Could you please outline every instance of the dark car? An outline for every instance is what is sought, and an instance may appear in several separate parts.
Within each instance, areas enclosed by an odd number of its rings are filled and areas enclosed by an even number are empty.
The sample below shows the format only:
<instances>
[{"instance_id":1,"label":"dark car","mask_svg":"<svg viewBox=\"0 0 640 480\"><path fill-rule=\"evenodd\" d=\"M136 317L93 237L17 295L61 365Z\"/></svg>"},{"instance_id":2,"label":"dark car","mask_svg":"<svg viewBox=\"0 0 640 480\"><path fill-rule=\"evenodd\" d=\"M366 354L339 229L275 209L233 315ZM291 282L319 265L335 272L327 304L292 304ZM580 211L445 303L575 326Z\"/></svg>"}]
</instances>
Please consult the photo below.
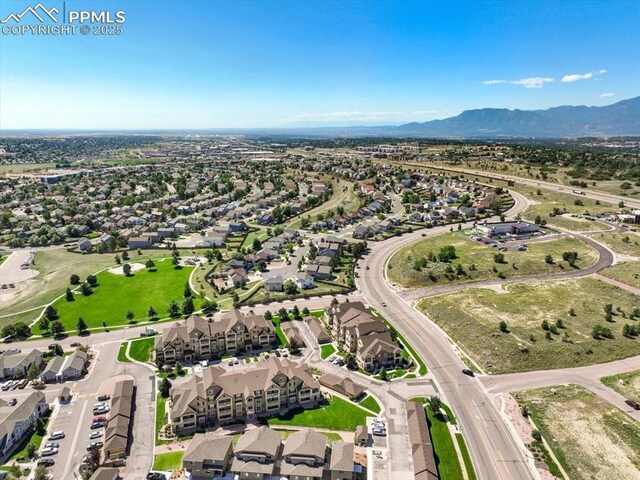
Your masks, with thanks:
<instances>
[{"instance_id":1,"label":"dark car","mask_svg":"<svg viewBox=\"0 0 640 480\"><path fill-rule=\"evenodd\" d=\"M76 342L74 342L69 345L72 347L79 347L80 345L80 343Z\"/></svg>"},{"instance_id":2,"label":"dark car","mask_svg":"<svg viewBox=\"0 0 640 480\"><path fill-rule=\"evenodd\" d=\"M465 368L466 369L462 369L462 373L464 373L466 375L473 377L475 375L473 371Z\"/></svg>"},{"instance_id":3,"label":"dark car","mask_svg":"<svg viewBox=\"0 0 640 480\"><path fill-rule=\"evenodd\" d=\"M56 463L55 462L53 459L49 458L45 458L38 460L37 465L37 466L48 467L52 466Z\"/></svg>"},{"instance_id":4,"label":"dark car","mask_svg":"<svg viewBox=\"0 0 640 480\"><path fill-rule=\"evenodd\" d=\"M107 421L106 417L102 416L97 416L99 417L94 417L92 421L95 422L105 422Z\"/></svg>"},{"instance_id":5,"label":"dark car","mask_svg":"<svg viewBox=\"0 0 640 480\"><path fill-rule=\"evenodd\" d=\"M146 479L149 480L166 480L166 475L162 473L156 472L151 472L147 474Z\"/></svg>"},{"instance_id":6,"label":"dark car","mask_svg":"<svg viewBox=\"0 0 640 480\"><path fill-rule=\"evenodd\" d=\"M105 426L105 422L103 421L95 421L97 422L93 422L90 427L92 430L101 428Z\"/></svg>"},{"instance_id":7,"label":"dark car","mask_svg":"<svg viewBox=\"0 0 640 480\"><path fill-rule=\"evenodd\" d=\"M626 400L625 403L631 407L636 410L640 410L640 404L632 400Z\"/></svg>"}]
</instances>

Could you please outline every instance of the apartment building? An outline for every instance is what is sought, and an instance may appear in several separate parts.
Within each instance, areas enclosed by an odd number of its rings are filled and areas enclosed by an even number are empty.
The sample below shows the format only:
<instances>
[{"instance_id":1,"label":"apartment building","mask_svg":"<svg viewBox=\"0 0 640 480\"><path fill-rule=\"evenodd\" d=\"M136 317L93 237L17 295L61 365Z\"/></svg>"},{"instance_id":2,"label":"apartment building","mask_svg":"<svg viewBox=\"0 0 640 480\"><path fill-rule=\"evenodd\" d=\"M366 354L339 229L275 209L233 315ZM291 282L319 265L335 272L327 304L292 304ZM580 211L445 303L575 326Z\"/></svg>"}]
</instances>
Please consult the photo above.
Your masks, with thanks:
<instances>
[{"instance_id":1,"label":"apartment building","mask_svg":"<svg viewBox=\"0 0 640 480\"><path fill-rule=\"evenodd\" d=\"M272 357L257 364L252 364L240 373L226 370L220 366L207 367L200 373L193 375L184 383L172 389L169 411L169 421L174 432L184 434L210 426L232 423L240 421L253 421L260 417L280 414L297 407L308 408L314 407L321 398L320 386L306 365L297 363L290 360Z\"/></svg>"},{"instance_id":2,"label":"apartment building","mask_svg":"<svg viewBox=\"0 0 640 480\"><path fill-rule=\"evenodd\" d=\"M49 406L46 401L44 393L39 391L34 391L15 405L9 405L6 400L0 398L0 461L8 457L26 436L33 429L37 419L45 414L49 410Z\"/></svg>"},{"instance_id":3,"label":"apartment building","mask_svg":"<svg viewBox=\"0 0 640 480\"><path fill-rule=\"evenodd\" d=\"M402 352L398 345L393 339L385 322L381 319L373 316L368 308L361 302L344 302L346 303L332 305L325 313L325 319L329 325L332 337L346 351L354 354L358 367L368 371L372 371L382 367L392 368L402 363Z\"/></svg>"},{"instance_id":4,"label":"apartment building","mask_svg":"<svg viewBox=\"0 0 640 480\"><path fill-rule=\"evenodd\" d=\"M235 354L242 352L269 348L278 344L274 326L261 315L248 314L243 316L239 310L234 309L224 314L220 319L208 318L203 318L197 315L192 315L184 321L177 322L155 339L154 351L156 359L166 363L183 362L190 362L220 357L225 354Z\"/></svg>"}]
</instances>

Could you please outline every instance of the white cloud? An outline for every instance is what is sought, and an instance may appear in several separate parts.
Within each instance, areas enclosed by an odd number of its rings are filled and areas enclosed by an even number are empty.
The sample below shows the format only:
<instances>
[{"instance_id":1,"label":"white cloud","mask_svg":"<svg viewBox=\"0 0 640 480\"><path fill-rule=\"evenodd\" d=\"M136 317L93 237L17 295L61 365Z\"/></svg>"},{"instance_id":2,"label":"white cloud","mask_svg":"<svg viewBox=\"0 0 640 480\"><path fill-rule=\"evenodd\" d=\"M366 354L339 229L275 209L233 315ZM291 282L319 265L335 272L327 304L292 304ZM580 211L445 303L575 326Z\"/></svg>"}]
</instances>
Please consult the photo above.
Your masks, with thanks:
<instances>
[{"instance_id":1,"label":"white cloud","mask_svg":"<svg viewBox=\"0 0 640 480\"><path fill-rule=\"evenodd\" d=\"M589 72L582 74L569 74L564 76L561 80L561 82L566 83L572 83L580 80L593 79L597 76L607 73L607 70L602 69L594 72Z\"/></svg>"},{"instance_id":2,"label":"white cloud","mask_svg":"<svg viewBox=\"0 0 640 480\"><path fill-rule=\"evenodd\" d=\"M611 97L615 96L615 93L611 92L609 93L604 93L599 96L601 97Z\"/></svg>"},{"instance_id":3,"label":"white cloud","mask_svg":"<svg viewBox=\"0 0 640 480\"><path fill-rule=\"evenodd\" d=\"M486 85L501 84L510 84L523 86L526 88L542 88L545 84L549 83L554 82L554 78L544 77L530 77L517 80L487 80L482 83Z\"/></svg>"}]
</instances>

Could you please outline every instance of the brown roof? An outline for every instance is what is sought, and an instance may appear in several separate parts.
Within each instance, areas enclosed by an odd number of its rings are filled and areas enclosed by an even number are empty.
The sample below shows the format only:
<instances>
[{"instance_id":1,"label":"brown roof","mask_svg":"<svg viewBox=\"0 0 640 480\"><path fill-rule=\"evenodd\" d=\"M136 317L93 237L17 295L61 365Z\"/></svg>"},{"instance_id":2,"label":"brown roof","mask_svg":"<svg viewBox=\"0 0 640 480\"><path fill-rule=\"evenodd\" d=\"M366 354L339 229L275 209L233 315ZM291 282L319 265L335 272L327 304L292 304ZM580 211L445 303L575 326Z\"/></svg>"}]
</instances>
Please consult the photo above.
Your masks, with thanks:
<instances>
[{"instance_id":1,"label":"brown roof","mask_svg":"<svg viewBox=\"0 0 640 480\"><path fill-rule=\"evenodd\" d=\"M327 373L321 376L318 380L320 384L345 395L351 398L357 398L365 392L366 388L360 384L356 383L349 377L341 378L335 375Z\"/></svg>"},{"instance_id":2,"label":"brown roof","mask_svg":"<svg viewBox=\"0 0 640 480\"><path fill-rule=\"evenodd\" d=\"M354 467L354 444L341 441L334 441L332 444L330 462L330 469L333 471L353 471Z\"/></svg>"},{"instance_id":3,"label":"brown roof","mask_svg":"<svg viewBox=\"0 0 640 480\"><path fill-rule=\"evenodd\" d=\"M422 404L417 402L406 402L410 444L412 452L414 464L414 472L416 480L438 480L438 476L431 438L427 423L426 413Z\"/></svg>"},{"instance_id":4,"label":"brown roof","mask_svg":"<svg viewBox=\"0 0 640 480\"><path fill-rule=\"evenodd\" d=\"M183 461L197 462L201 462L205 460L223 461L232 450L232 437L228 436L211 433L196 434L190 442L183 456Z\"/></svg>"}]
</instances>

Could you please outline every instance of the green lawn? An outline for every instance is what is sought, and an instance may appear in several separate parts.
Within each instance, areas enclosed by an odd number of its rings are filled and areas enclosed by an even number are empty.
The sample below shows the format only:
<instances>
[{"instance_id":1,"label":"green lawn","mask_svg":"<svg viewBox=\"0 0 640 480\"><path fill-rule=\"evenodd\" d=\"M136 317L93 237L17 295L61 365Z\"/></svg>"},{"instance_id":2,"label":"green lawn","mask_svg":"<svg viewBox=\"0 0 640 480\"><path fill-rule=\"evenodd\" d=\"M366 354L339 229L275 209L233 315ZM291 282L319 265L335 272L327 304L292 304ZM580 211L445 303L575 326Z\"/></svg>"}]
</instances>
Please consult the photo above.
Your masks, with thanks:
<instances>
[{"instance_id":1,"label":"green lawn","mask_svg":"<svg viewBox=\"0 0 640 480\"><path fill-rule=\"evenodd\" d=\"M452 438L447 423L440 418L434 415L430 408L426 407L429 427L435 454L436 463L441 480L461 480L464 478Z\"/></svg>"},{"instance_id":2,"label":"green lawn","mask_svg":"<svg viewBox=\"0 0 640 480\"><path fill-rule=\"evenodd\" d=\"M130 342L129 356L134 359L140 362L147 362L156 340L152 337L142 339L138 340L134 340Z\"/></svg>"},{"instance_id":3,"label":"green lawn","mask_svg":"<svg viewBox=\"0 0 640 480\"><path fill-rule=\"evenodd\" d=\"M166 471L174 470L179 469L182 465L182 459L185 451L175 451L159 454L154 456L153 470Z\"/></svg>"},{"instance_id":4,"label":"green lawn","mask_svg":"<svg viewBox=\"0 0 640 480\"><path fill-rule=\"evenodd\" d=\"M359 405L372 411L379 414L381 412L381 408L376 399L371 396L367 395L363 400L359 402Z\"/></svg>"},{"instance_id":5,"label":"green lawn","mask_svg":"<svg viewBox=\"0 0 640 480\"><path fill-rule=\"evenodd\" d=\"M527 406L537 427L572 480L613 479L627 479L638 478L638 467L640 463L640 424L632 420L623 412L588 390L575 385L564 385L551 388L536 389L518 393L515 396L519 403Z\"/></svg>"},{"instance_id":6,"label":"green lawn","mask_svg":"<svg viewBox=\"0 0 640 480\"><path fill-rule=\"evenodd\" d=\"M127 358L126 353L126 349L128 345L129 341L124 341L126 342L122 342L119 348L117 359L120 362L126 363L131 361Z\"/></svg>"},{"instance_id":7,"label":"green lawn","mask_svg":"<svg viewBox=\"0 0 640 480\"><path fill-rule=\"evenodd\" d=\"M418 308L445 330L471 358L487 372L494 374L581 366L611 361L635 355L640 351L639 340L623 337L622 332L623 324L638 322L627 317L638 304L637 296L618 288L586 276L580 279L525 283L508 285L508 293L500 293L486 289L471 289L461 292L423 299L418 304ZM594 339L591 334L595 324L611 329L613 339ZM564 325L548 338L541 325L545 320L552 326L561 319ZM613 323L605 321L604 306L609 303L614 306ZM499 321L506 321L509 332L505 334L499 330ZM619 307L624 312L627 318L615 310ZM569 314L572 308L575 316Z\"/></svg>"},{"instance_id":8,"label":"green lawn","mask_svg":"<svg viewBox=\"0 0 640 480\"><path fill-rule=\"evenodd\" d=\"M155 421L156 425L155 444L156 446L161 445L168 442L159 439L159 433L164 423L164 419L166 410L166 400L158 393L156 401L156 419Z\"/></svg>"},{"instance_id":9,"label":"green lawn","mask_svg":"<svg viewBox=\"0 0 640 480\"><path fill-rule=\"evenodd\" d=\"M280 417L268 419L269 426L285 426L292 425L305 427L327 429L332 430L355 431L357 426L365 424L368 412L349 402L334 396L328 405L322 406L317 408L304 410L298 409L290 412Z\"/></svg>"},{"instance_id":10,"label":"green lawn","mask_svg":"<svg viewBox=\"0 0 640 480\"><path fill-rule=\"evenodd\" d=\"M321 358L324 359L328 358L336 352L336 350L333 344L330 343L328 344L321 345Z\"/></svg>"},{"instance_id":11,"label":"green lawn","mask_svg":"<svg viewBox=\"0 0 640 480\"><path fill-rule=\"evenodd\" d=\"M454 435L455 437L464 460L465 469L467 473L468 480L476 480L476 476L472 461L467 447L462 434L458 433Z\"/></svg>"},{"instance_id":12,"label":"green lawn","mask_svg":"<svg viewBox=\"0 0 640 480\"><path fill-rule=\"evenodd\" d=\"M147 309L152 305L160 317L167 317L167 307L172 300L180 302L184 300L183 291L192 269L191 267L175 269L168 260L156 262L157 271L140 270L128 277L105 271L97 275L98 284L91 295L85 297L79 292L75 294L75 300L70 302L63 297L54 304L60 318L68 332L75 331L77 319L83 317L89 328L101 327L105 321L108 326L115 326L129 323L125 315L130 309L134 314L134 321L147 321ZM36 325L34 333L42 333Z\"/></svg>"},{"instance_id":13,"label":"green lawn","mask_svg":"<svg viewBox=\"0 0 640 480\"><path fill-rule=\"evenodd\" d=\"M640 370L634 371L612 376L602 377L601 382L605 385L611 388L628 399L632 399L640 402Z\"/></svg>"},{"instance_id":14,"label":"green lawn","mask_svg":"<svg viewBox=\"0 0 640 480\"><path fill-rule=\"evenodd\" d=\"M578 252L577 268L583 268L592 265L597 259L597 251L576 238L552 238L547 241L529 242L527 251L516 251L500 252L495 248L473 240L461 232L452 232L420 240L401 249L391 257L387 269L388 278L393 283L409 288L481 281L501 278L499 274L504 278L516 277L525 275L558 273L574 270L566 261L561 260L563 252L570 251ZM441 248L450 245L455 246L457 258L449 262L427 261L426 266L416 270L416 260L427 259L430 253L437 255ZM494 257L495 253L503 253L505 263L496 263ZM550 264L545 261L547 255L551 255L554 263ZM464 273L457 275L457 265L461 265Z\"/></svg>"},{"instance_id":15,"label":"green lawn","mask_svg":"<svg viewBox=\"0 0 640 480\"><path fill-rule=\"evenodd\" d=\"M246 236L240 248L248 248L252 247L254 239L258 238L257 239L264 243L271 237L265 231L259 230L250 231Z\"/></svg>"}]
</instances>

